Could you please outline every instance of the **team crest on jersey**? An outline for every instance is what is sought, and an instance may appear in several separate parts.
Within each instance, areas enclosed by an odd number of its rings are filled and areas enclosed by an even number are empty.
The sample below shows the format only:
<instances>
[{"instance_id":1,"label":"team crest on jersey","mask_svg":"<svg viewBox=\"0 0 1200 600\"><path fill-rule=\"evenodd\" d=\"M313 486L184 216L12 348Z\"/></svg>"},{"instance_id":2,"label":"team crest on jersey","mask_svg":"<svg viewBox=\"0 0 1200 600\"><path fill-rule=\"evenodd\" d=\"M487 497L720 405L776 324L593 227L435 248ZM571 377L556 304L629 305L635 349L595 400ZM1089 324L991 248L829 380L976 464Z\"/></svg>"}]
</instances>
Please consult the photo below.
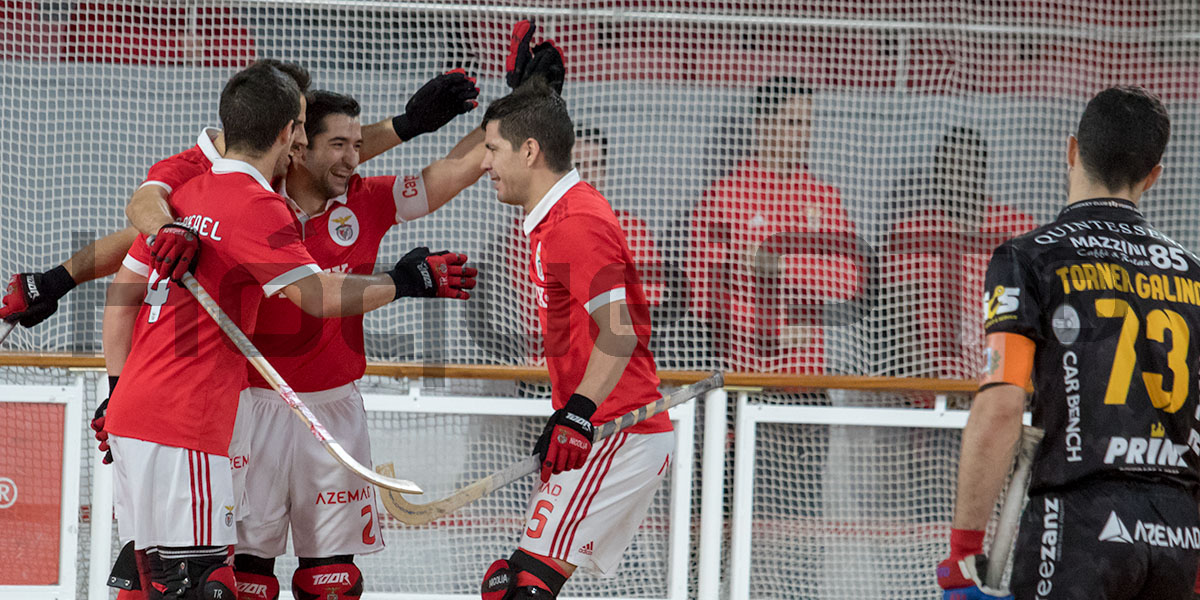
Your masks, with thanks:
<instances>
[{"instance_id":1,"label":"team crest on jersey","mask_svg":"<svg viewBox=\"0 0 1200 600\"><path fill-rule=\"evenodd\" d=\"M359 222L355 214L347 206L339 206L330 213L328 226L330 236L334 242L343 247L348 247L356 242L360 232Z\"/></svg>"},{"instance_id":2,"label":"team crest on jersey","mask_svg":"<svg viewBox=\"0 0 1200 600\"><path fill-rule=\"evenodd\" d=\"M222 506L226 509L225 519L224 519L226 527L232 527L234 520L234 516L233 512L234 506L224 505Z\"/></svg>"}]
</instances>

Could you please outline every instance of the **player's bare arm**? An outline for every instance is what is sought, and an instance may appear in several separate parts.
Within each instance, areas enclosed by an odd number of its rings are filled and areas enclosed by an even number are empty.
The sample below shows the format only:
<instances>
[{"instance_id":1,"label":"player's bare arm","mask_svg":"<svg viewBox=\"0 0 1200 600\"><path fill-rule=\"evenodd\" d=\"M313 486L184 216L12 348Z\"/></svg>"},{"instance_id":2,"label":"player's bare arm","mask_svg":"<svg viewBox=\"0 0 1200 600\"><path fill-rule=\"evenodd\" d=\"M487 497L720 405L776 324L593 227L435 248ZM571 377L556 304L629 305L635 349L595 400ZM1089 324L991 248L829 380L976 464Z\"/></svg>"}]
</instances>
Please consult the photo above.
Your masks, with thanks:
<instances>
[{"instance_id":1,"label":"player's bare arm","mask_svg":"<svg viewBox=\"0 0 1200 600\"><path fill-rule=\"evenodd\" d=\"M16 321L29 328L38 324L50 316L57 310L58 300L79 284L113 274L117 271L125 254L137 233L133 227L126 227L86 246L75 253L65 262L52 270L39 274L30 272L14 274L10 279L9 288L0 307L0 318L9 321Z\"/></svg>"},{"instance_id":2,"label":"player's bare arm","mask_svg":"<svg viewBox=\"0 0 1200 600\"><path fill-rule=\"evenodd\" d=\"M102 324L102 336L106 370L108 376L110 397L115 387L131 349L134 325L145 296L147 278L122 265L106 292L106 301ZM107 397L97 408L91 423L99 449L104 455L104 463L111 463L113 459L108 443L108 434L104 427L108 402Z\"/></svg>"},{"instance_id":3,"label":"player's bare arm","mask_svg":"<svg viewBox=\"0 0 1200 600\"><path fill-rule=\"evenodd\" d=\"M168 205L169 193L164 187L156 185L143 185L134 192L126 208L126 215L136 230L149 236L157 233L161 227L174 222L175 218Z\"/></svg>"},{"instance_id":4,"label":"player's bare arm","mask_svg":"<svg viewBox=\"0 0 1200 600\"><path fill-rule=\"evenodd\" d=\"M954 529L984 530L993 513L996 501L1011 467L1020 436L1026 396L1024 388L1011 384L1003 383L988 387L977 394L972 405L968 422L963 432L953 524Z\"/></svg>"},{"instance_id":5,"label":"player's bare arm","mask_svg":"<svg viewBox=\"0 0 1200 600\"><path fill-rule=\"evenodd\" d=\"M441 297L457 299L469 299L469 290L475 286L476 269L465 266L467 256L446 252L431 253L425 248L417 248L405 255L391 271L372 275L320 272L304 278L284 288L283 293L306 313L319 318L341 317L362 314L381 307L401 297Z\"/></svg>"},{"instance_id":6,"label":"player's bare arm","mask_svg":"<svg viewBox=\"0 0 1200 600\"><path fill-rule=\"evenodd\" d=\"M479 92L475 79L471 77L462 69L455 69L431 79L413 94L406 104L405 113L362 127L363 143L360 153L360 160L364 162L422 134L436 131L459 115L474 109L479 103L475 100Z\"/></svg>"},{"instance_id":7,"label":"player's bare arm","mask_svg":"<svg viewBox=\"0 0 1200 600\"><path fill-rule=\"evenodd\" d=\"M445 157L426 166L421 172L427 195L429 212L434 211L442 207L463 190L476 182L485 173L480 167L486 149L483 144L484 132L483 128L477 128L462 138Z\"/></svg>"},{"instance_id":8,"label":"player's bare arm","mask_svg":"<svg viewBox=\"0 0 1200 600\"><path fill-rule=\"evenodd\" d=\"M623 374L634 350L637 346L637 338L626 302L622 299L607 304L592 312L591 316L599 331L583 377L575 393L585 396L598 404L610 395Z\"/></svg>"}]
</instances>

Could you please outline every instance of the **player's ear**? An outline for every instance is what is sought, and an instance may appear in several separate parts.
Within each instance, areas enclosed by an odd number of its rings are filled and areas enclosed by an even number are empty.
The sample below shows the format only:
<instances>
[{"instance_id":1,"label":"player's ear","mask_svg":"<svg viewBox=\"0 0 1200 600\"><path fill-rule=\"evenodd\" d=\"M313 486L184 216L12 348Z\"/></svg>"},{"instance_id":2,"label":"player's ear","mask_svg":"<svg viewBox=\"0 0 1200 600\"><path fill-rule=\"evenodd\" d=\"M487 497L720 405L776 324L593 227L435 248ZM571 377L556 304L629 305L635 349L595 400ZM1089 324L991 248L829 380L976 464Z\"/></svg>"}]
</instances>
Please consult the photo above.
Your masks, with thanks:
<instances>
[{"instance_id":1,"label":"player's ear","mask_svg":"<svg viewBox=\"0 0 1200 600\"><path fill-rule=\"evenodd\" d=\"M541 154L540 144L533 138L527 138L523 144L521 150L527 167L532 168Z\"/></svg>"},{"instance_id":2,"label":"player's ear","mask_svg":"<svg viewBox=\"0 0 1200 600\"><path fill-rule=\"evenodd\" d=\"M277 134L276 144L280 144L290 148L293 140L292 135L295 124L295 120L289 120L286 126L280 130Z\"/></svg>"},{"instance_id":3,"label":"player's ear","mask_svg":"<svg viewBox=\"0 0 1200 600\"><path fill-rule=\"evenodd\" d=\"M1077 166L1078 158L1078 140L1074 135L1070 135L1068 139L1066 155L1068 167L1073 168Z\"/></svg>"},{"instance_id":4,"label":"player's ear","mask_svg":"<svg viewBox=\"0 0 1200 600\"><path fill-rule=\"evenodd\" d=\"M1141 186L1141 192L1143 193L1149 190L1159 178L1163 171L1163 166L1161 163L1156 165L1145 179L1143 179Z\"/></svg>"}]
</instances>

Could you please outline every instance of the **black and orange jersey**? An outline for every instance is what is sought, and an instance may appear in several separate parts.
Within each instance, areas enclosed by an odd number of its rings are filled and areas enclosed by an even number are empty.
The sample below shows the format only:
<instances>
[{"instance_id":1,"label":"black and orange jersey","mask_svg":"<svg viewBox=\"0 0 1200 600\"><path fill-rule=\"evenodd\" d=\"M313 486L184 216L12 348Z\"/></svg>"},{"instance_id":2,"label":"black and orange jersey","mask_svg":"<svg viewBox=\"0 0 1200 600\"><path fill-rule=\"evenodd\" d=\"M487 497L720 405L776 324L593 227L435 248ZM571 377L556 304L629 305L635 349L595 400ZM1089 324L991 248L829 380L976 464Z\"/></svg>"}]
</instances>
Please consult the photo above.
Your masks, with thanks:
<instances>
[{"instance_id":1,"label":"black and orange jersey","mask_svg":"<svg viewBox=\"0 0 1200 600\"><path fill-rule=\"evenodd\" d=\"M1180 484L1194 490L1200 486L1200 433L1198 425L1198 374L1200 330L1200 259L1149 225L1133 203L1121 199L1101 198L1072 203L1050 224L1002 244L993 253L987 272L984 295L985 327L989 336L999 333L1016 334L1032 341L1033 423L1047 432L1035 458L1031 493L1039 493L1094 478L1126 478ZM1005 360L990 346L986 370L1003 370Z\"/></svg>"}]
</instances>

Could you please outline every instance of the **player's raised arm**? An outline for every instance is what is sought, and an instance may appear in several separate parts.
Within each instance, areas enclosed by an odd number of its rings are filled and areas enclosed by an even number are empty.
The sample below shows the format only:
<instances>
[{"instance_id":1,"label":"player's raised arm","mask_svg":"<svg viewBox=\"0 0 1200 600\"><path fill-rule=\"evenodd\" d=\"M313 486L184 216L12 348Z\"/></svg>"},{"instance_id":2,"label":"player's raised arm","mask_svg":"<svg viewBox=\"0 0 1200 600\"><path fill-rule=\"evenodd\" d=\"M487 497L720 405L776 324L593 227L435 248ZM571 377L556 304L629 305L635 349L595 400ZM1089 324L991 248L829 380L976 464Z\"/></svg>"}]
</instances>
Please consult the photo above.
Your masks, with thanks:
<instances>
[{"instance_id":1,"label":"player's raised arm","mask_svg":"<svg viewBox=\"0 0 1200 600\"><path fill-rule=\"evenodd\" d=\"M464 266L467 260L465 255L446 252L430 253L427 248L417 248L404 255L391 271L372 275L320 272L306 277L283 288L283 293L309 315L323 318L340 317L361 314L381 307L401 297L441 297L468 300L469 290L475 287L476 268Z\"/></svg>"},{"instance_id":2,"label":"player's raised arm","mask_svg":"<svg viewBox=\"0 0 1200 600\"><path fill-rule=\"evenodd\" d=\"M0 319L10 322L15 321L26 327L32 327L42 322L57 310L59 300L79 284L113 274L120 267L121 261L137 233L134 228L128 227L89 244L75 253L64 263L43 273L28 272L15 274L10 278L0 311Z\"/></svg>"},{"instance_id":3,"label":"player's raised arm","mask_svg":"<svg viewBox=\"0 0 1200 600\"><path fill-rule=\"evenodd\" d=\"M477 98L479 93L476 80L460 68L434 77L415 92L405 105L405 113L362 127L363 143L360 153L360 161L365 162L419 135L436 131L461 114L468 112L478 106Z\"/></svg>"},{"instance_id":4,"label":"player's raised arm","mask_svg":"<svg viewBox=\"0 0 1200 600\"><path fill-rule=\"evenodd\" d=\"M485 149L483 144L484 132L482 128L477 128L462 138L446 156L425 167L422 172L428 205L428 212L432 212L442 207L466 188L475 183L485 173L480 167Z\"/></svg>"}]
</instances>

